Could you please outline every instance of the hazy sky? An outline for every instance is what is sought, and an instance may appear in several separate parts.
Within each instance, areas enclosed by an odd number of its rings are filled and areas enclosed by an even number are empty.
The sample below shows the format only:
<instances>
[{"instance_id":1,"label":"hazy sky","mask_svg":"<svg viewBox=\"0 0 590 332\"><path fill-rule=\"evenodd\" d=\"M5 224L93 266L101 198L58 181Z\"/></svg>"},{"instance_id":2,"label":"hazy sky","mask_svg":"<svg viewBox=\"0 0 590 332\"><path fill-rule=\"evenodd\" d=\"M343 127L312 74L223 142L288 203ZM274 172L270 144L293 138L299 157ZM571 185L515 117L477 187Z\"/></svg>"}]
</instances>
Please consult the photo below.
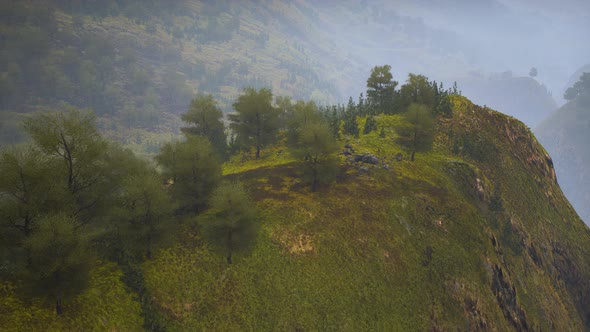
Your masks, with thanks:
<instances>
[{"instance_id":1,"label":"hazy sky","mask_svg":"<svg viewBox=\"0 0 590 332\"><path fill-rule=\"evenodd\" d=\"M569 77L580 67L590 62L590 0L569 0L561 1L539 0L400 0L395 1L376 0L367 2L372 6L386 8L396 12L401 17L421 20L424 28L408 30L413 39L424 41L413 46L399 47L399 41L392 41L389 49L357 48L353 52L371 66L389 61L398 75L404 76L409 72L423 73L430 77L446 80L476 72L486 75L510 70L517 76L527 76L531 67L536 67L539 73L537 79L548 87L558 102ZM341 38L346 38L351 33L347 31ZM419 50L407 51L413 47Z\"/></svg>"}]
</instances>

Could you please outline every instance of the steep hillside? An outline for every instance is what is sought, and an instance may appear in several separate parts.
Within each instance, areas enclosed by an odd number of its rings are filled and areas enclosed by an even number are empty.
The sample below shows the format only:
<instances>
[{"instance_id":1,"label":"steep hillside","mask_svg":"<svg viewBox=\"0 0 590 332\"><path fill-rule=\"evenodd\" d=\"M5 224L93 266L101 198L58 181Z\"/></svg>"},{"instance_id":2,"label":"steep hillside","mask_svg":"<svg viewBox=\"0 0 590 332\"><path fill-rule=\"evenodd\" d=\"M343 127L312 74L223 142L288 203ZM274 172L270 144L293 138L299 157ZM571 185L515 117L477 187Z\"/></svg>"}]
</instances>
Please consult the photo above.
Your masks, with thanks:
<instances>
[{"instance_id":1,"label":"steep hillside","mask_svg":"<svg viewBox=\"0 0 590 332\"><path fill-rule=\"evenodd\" d=\"M0 109L4 125L3 142L14 142L20 139L16 125L19 114L41 109L58 108L65 102L83 108L88 107L104 118L103 128L117 132L137 127L155 132L177 132L179 124L176 115L185 110L191 97L196 93L213 93L225 111L230 111L232 102L243 87L270 87L278 95L287 95L297 99L312 99L320 104L342 102L364 90L364 84L370 68L377 64L391 63L396 81L403 82L408 71L428 73L443 68L434 78L453 77L473 68L464 61L456 34L431 27L421 19L402 15L389 4L378 1L369 3L352 1L333 3L266 1L261 2L239 1L198 1L178 0L166 5L156 1L111 0L100 3L59 0L46 1L29 0L1 3L2 20L0 24L2 49L0 71Z\"/></svg>"},{"instance_id":2,"label":"steep hillside","mask_svg":"<svg viewBox=\"0 0 590 332\"><path fill-rule=\"evenodd\" d=\"M22 139L17 126L22 113L61 107L64 102L83 108L92 108L102 119L100 127L113 138L131 144L139 141L144 154L171 139L167 133L177 133L180 125L177 115L186 110L189 100L197 93L212 93L225 111L230 111L232 103L243 87L271 87L275 94L306 100L312 99L321 104L343 102L351 95L355 97L365 89L364 83L371 67L387 63L392 66L395 81L404 82L407 72L419 72L446 84L475 70L490 70L482 63L498 57L477 50L482 39L458 32L473 29L472 33L486 33L485 28L468 18L483 10L493 11L495 18L510 14L511 22L521 22L520 17L491 1L481 8L474 4L456 18L452 14L456 6L437 1L433 10L430 2L390 3L386 1L288 2L275 0L257 1L212 1L178 0L169 2L128 0L107 0L100 3L66 0L28 0L1 3L0 122L2 129L0 144L17 142ZM518 118L531 127L557 107L544 87L531 79L512 78L508 80L467 80L459 86L478 103L487 105ZM545 54L527 49L527 54ZM504 33L497 42L506 40ZM529 47L519 42L519 47Z\"/></svg>"},{"instance_id":3,"label":"steep hillside","mask_svg":"<svg viewBox=\"0 0 590 332\"><path fill-rule=\"evenodd\" d=\"M590 141L590 109L588 105L573 101L566 104L544 121L535 131L540 141L546 148L554 159L559 183L564 192L581 217L586 223L590 223L590 208L587 204L590 200L590 149L588 145Z\"/></svg>"},{"instance_id":4,"label":"steep hillside","mask_svg":"<svg viewBox=\"0 0 590 332\"><path fill-rule=\"evenodd\" d=\"M201 244L198 236L159 254L155 260L144 265L146 282L172 330L206 329L385 330L582 330L590 328L590 260L590 231L575 214L556 182L551 159L522 123L494 111L473 105L465 98L455 97L454 118L440 121L436 151L417 155L415 162L397 161L394 156L402 150L393 143L393 125L403 120L398 116L381 116L376 119L385 132L385 138L375 133L340 142L351 144L357 153L371 153L379 159L378 165L360 164L342 159L342 174L337 183L314 194L299 183L298 163L281 153L280 148L270 151L259 161L234 160L225 167L227 176L244 182L254 195L263 213L261 237L251 255L238 257L231 267Z\"/></svg>"},{"instance_id":5,"label":"steep hillside","mask_svg":"<svg viewBox=\"0 0 590 332\"><path fill-rule=\"evenodd\" d=\"M250 3L229 1L222 2L176 1L165 6L164 2L120 1L105 1L98 5L92 2L31 0L20 2L3 2L0 6L1 16L0 29L2 46L0 72L0 123L2 127L1 144L19 142L22 138L18 125L23 113L60 108L66 103L81 108L90 108L99 116L101 129L110 137L126 143L142 142L146 153L154 145L170 140L170 133L177 133L180 125L178 114L187 110L190 99L197 93L212 93L225 111L231 111L231 104L244 87L270 87L278 94L300 99L313 99L321 103L332 103L342 99L337 83L350 81L340 69L356 67L339 55L329 39L315 30L313 11L304 11L296 5L274 0L263 6L255 6Z\"/></svg>"}]
</instances>

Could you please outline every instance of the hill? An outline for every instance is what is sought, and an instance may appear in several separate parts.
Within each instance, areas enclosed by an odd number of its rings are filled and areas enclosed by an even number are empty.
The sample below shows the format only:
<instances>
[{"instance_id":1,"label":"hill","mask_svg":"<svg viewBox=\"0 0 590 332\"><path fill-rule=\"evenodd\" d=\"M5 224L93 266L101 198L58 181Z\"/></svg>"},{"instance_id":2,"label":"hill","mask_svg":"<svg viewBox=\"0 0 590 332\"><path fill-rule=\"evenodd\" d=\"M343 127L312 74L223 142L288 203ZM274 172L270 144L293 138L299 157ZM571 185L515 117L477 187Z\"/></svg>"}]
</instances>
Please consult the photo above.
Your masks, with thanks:
<instances>
[{"instance_id":1,"label":"hill","mask_svg":"<svg viewBox=\"0 0 590 332\"><path fill-rule=\"evenodd\" d=\"M64 102L82 108L92 108L101 119L100 126L105 134L132 147L136 153L151 154L180 131L178 114L186 110L190 99L197 93L213 93L224 111L231 111L231 104L243 87L270 87L277 94L305 100L312 99L321 104L341 103L362 91L369 69L376 64L390 63L397 81L404 82L407 72L419 72L448 84L474 70L529 69L532 55L538 57L547 53L546 43L536 39L528 45L521 37L515 45L508 43L512 51L489 56L514 33L541 36L536 31L547 23L536 18L530 28L523 18L532 18L493 1L470 5L461 1L461 14L455 13L458 6L443 2L422 1L394 4L382 1L297 2L271 1L200 1L176 0L164 5L159 1L111 0L100 3L65 0L29 0L1 3L0 105L0 144L14 143L23 139L18 125L23 113L62 107ZM532 127L557 107L543 85L528 78L515 77L508 79L459 79L459 87L476 102L516 117ZM509 16L499 34L488 31L490 26L500 29L492 20ZM495 42L486 42L485 51L476 51L482 44L481 34L496 36ZM486 22L471 19L483 11L491 13ZM554 76L547 76L545 83L557 82ZM492 67L490 60L504 58ZM508 31L515 21L520 28ZM548 75L549 71L540 66L540 72ZM518 63L509 63L506 58L517 59ZM553 55L561 61L566 57Z\"/></svg>"},{"instance_id":2,"label":"hill","mask_svg":"<svg viewBox=\"0 0 590 332\"><path fill-rule=\"evenodd\" d=\"M558 186L550 157L521 122L492 110L476 106L464 97L452 96L453 118L439 118L434 150L417 154L415 162L394 157L399 153L408 154L395 143L396 126L404 122L402 115L376 115L379 131L358 137L343 137L338 144L350 144L357 153L371 154L379 160L375 166L340 157L341 174L336 182L313 193L300 182L300 163L284 152L281 144L265 150L261 159L251 160L245 155L238 155L224 165L225 178L240 180L252 194L261 213L259 237L251 254L236 255L232 266L208 246L191 222L180 224L182 234L174 246L160 250L141 266L152 308L139 317L136 300L126 290L120 293L117 268L110 271L110 284L97 283L79 298L73 310L65 311L61 319L48 313L41 303L25 303L9 286L3 285L0 310L5 330L44 328L82 330L97 329L136 330L144 319L148 328L174 330L503 330L584 330L590 328L590 229L579 219ZM91 303L100 303L98 311L86 310Z\"/></svg>"},{"instance_id":3,"label":"hill","mask_svg":"<svg viewBox=\"0 0 590 332\"><path fill-rule=\"evenodd\" d=\"M586 223L590 223L590 208L587 204L590 200L590 160L590 150L587 145L590 140L590 105L575 101L570 101L548 117L535 131L540 141L554 158L558 179L561 187L572 204Z\"/></svg>"},{"instance_id":4,"label":"hill","mask_svg":"<svg viewBox=\"0 0 590 332\"><path fill-rule=\"evenodd\" d=\"M577 81L579 81L583 73L588 72L590 72L590 63L579 68L571 75L567 81L566 85L563 88L561 92L563 96L568 88L573 86Z\"/></svg>"}]
</instances>

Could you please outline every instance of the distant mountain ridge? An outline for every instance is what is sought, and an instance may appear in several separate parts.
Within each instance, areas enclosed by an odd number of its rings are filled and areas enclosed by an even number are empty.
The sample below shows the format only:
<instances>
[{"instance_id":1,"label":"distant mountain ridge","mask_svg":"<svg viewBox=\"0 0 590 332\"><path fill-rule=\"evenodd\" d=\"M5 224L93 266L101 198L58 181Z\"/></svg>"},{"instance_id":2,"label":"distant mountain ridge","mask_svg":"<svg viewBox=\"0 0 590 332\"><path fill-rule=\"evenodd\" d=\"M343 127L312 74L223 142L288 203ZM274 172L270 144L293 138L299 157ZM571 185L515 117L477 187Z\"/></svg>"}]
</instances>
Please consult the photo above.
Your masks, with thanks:
<instances>
[{"instance_id":1,"label":"distant mountain ridge","mask_svg":"<svg viewBox=\"0 0 590 332\"><path fill-rule=\"evenodd\" d=\"M568 198L586 223L590 225L590 189L590 145L590 106L571 101L549 116L535 131L538 138L554 159L559 183Z\"/></svg>"},{"instance_id":2,"label":"distant mountain ridge","mask_svg":"<svg viewBox=\"0 0 590 332\"><path fill-rule=\"evenodd\" d=\"M558 108L557 104L546 87L542 85L533 78L529 77L513 77L511 71L488 78L480 77L474 77L462 79L458 79L458 83L465 95L469 96L476 103L480 105L486 105L501 112L519 119L532 129L539 124Z\"/></svg>"},{"instance_id":3,"label":"distant mountain ridge","mask_svg":"<svg viewBox=\"0 0 590 332\"><path fill-rule=\"evenodd\" d=\"M450 87L453 80L478 70L478 61L494 59L477 52L477 41L437 22L437 12L427 12L431 2L402 3L396 6L384 1L283 2L274 0L256 1L198 1L178 0L167 2L127 0L122 1L106 0L100 4L68 0L30 1L2 4L4 40L0 83L6 131L15 132L16 113L56 107L62 102L93 108L96 113L132 128L143 128L158 132L179 131L178 114L185 110L194 93L213 93L225 111L231 111L231 104L244 86L269 87L278 95L286 95L298 99L312 99L321 104L344 103L350 95L355 99L365 88L364 83L371 67L390 63L395 81L404 82L408 72L422 73ZM469 91L476 102L489 105L525 121L530 127L535 125L529 118L532 111L514 112L518 107L487 102L510 99L503 95L499 98ZM535 115L544 115L552 102L538 89L519 84L525 90L538 90L517 105L540 103ZM483 4L467 6L465 14L492 8L496 18L509 13L514 21L515 14L497 1L488 1ZM466 2L435 2L450 15L453 5ZM464 91L478 89L459 84ZM39 54L39 58L23 56L32 53ZM35 73L40 73L38 82L34 82ZM508 90L515 88L508 80Z\"/></svg>"}]
</instances>

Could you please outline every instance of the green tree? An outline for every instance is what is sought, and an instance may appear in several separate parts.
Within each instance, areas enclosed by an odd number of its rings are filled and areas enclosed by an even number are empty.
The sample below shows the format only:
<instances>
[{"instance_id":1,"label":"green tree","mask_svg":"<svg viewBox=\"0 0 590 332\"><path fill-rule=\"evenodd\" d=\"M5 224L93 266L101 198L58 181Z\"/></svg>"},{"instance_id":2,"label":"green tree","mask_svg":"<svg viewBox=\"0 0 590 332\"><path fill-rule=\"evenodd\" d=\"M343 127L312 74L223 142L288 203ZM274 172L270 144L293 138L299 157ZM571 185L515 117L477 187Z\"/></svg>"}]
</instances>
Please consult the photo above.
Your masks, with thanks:
<instances>
[{"instance_id":1,"label":"green tree","mask_svg":"<svg viewBox=\"0 0 590 332\"><path fill-rule=\"evenodd\" d=\"M63 313L62 301L80 293L87 286L88 276L92 259L92 254L89 247L91 236L88 232L84 233L80 228L80 224L74 218L61 214L40 218L38 228L24 243L31 255L31 259L28 268L27 278L30 283L32 294L48 296L55 301L55 309L58 316Z\"/></svg>"},{"instance_id":2,"label":"green tree","mask_svg":"<svg viewBox=\"0 0 590 332\"><path fill-rule=\"evenodd\" d=\"M128 251L138 256L145 255L146 259L151 259L154 246L161 240L165 238L169 230L169 223L172 219L174 205L164 187L159 175L147 168L141 173L132 175L123 181L121 190L118 198L119 208L116 214L121 240Z\"/></svg>"},{"instance_id":3,"label":"green tree","mask_svg":"<svg viewBox=\"0 0 590 332\"><path fill-rule=\"evenodd\" d=\"M12 234L6 240L12 239L18 240L23 236L28 237L35 228L35 221L39 215L51 210L57 205L54 200L61 195L58 187L54 186L51 180L52 168L45 156L31 146L20 146L3 149L0 153L0 198L0 218L3 229L2 234ZM19 234L15 238L14 230Z\"/></svg>"},{"instance_id":4,"label":"green tree","mask_svg":"<svg viewBox=\"0 0 590 332\"><path fill-rule=\"evenodd\" d=\"M569 100L573 100L578 98L584 102L590 102L590 73L583 73L578 81L571 87L567 89L564 95L564 99Z\"/></svg>"},{"instance_id":5,"label":"green tree","mask_svg":"<svg viewBox=\"0 0 590 332\"><path fill-rule=\"evenodd\" d=\"M241 184L235 183L223 183L214 191L211 201L211 209L205 221L202 225L205 235L213 246L225 252L228 264L232 264L232 256L235 251L244 251L251 248L258 234L259 224L256 207L254 203Z\"/></svg>"},{"instance_id":6,"label":"green tree","mask_svg":"<svg viewBox=\"0 0 590 332\"><path fill-rule=\"evenodd\" d=\"M402 108L409 107L411 103L416 103L428 106L432 110L436 105L436 94L438 89L435 84L429 82L426 76L422 75L418 75L410 73L406 82L400 89L400 96Z\"/></svg>"},{"instance_id":7,"label":"green tree","mask_svg":"<svg viewBox=\"0 0 590 332\"><path fill-rule=\"evenodd\" d=\"M71 109L67 112L51 113L41 113L25 119L24 124L25 131L30 135L36 147L48 158L48 162L54 167L56 185L65 187L68 195L63 197L62 207L71 210L74 216L84 223L100 215L104 208L101 203L105 201L105 193L114 185L105 174L107 169L104 158L107 154L109 147L107 143L98 132L94 124L94 118L90 113L80 111L76 109Z\"/></svg>"},{"instance_id":8,"label":"green tree","mask_svg":"<svg viewBox=\"0 0 590 332\"><path fill-rule=\"evenodd\" d=\"M371 132L372 131L377 130L377 123L373 115L369 115L366 120L363 130L363 134L367 134Z\"/></svg>"},{"instance_id":9,"label":"green tree","mask_svg":"<svg viewBox=\"0 0 590 332\"><path fill-rule=\"evenodd\" d=\"M442 116L446 118L450 118L453 116L452 107L452 103L449 95L445 92L444 92L439 96L439 100L437 105L435 109L435 113Z\"/></svg>"},{"instance_id":10,"label":"green tree","mask_svg":"<svg viewBox=\"0 0 590 332\"><path fill-rule=\"evenodd\" d=\"M223 114L212 95L197 95L191 102L189 110L185 113L181 115L181 119L190 126L181 128L182 132L186 135L194 135L206 137L211 143L221 158L225 158L227 151L227 145L224 125L222 120Z\"/></svg>"},{"instance_id":11,"label":"green tree","mask_svg":"<svg viewBox=\"0 0 590 332\"><path fill-rule=\"evenodd\" d=\"M359 137L359 131L357 119L357 108L350 96L345 112L341 115L343 115L343 134L353 135L355 137Z\"/></svg>"},{"instance_id":12,"label":"green tree","mask_svg":"<svg viewBox=\"0 0 590 332\"><path fill-rule=\"evenodd\" d=\"M189 136L186 141L182 142L169 143L162 147L160 153L156 156L156 160L163 170L163 175L166 180L172 182L172 191L173 195L179 202L182 207L197 212L207 205L211 193L221 178L221 164L207 139L199 136Z\"/></svg>"},{"instance_id":13,"label":"green tree","mask_svg":"<svg viewBox=\"0 0 590 332\"><path fill-rule=\"evenodd\" d=\"M95 237L95 230L105 231L108 226L87 227L90 221L103 220L111 210L114 195L119 191L120 179L135 171L136 161L132 154L114 145L107 144L94 127L92 115L71 109L69 113L46 113L32 116L25 121L25 129L32 137L31 145L6 149L0 153L0 225L2 229L2 246L7 248L8 272L19 280L28 280L34 295L49 295L55 299L57 313L62 314L62 299L80 292L84 287L88 265L91 261L90 243Z\"/></svg>"},{"instance_id":14,"label":"green tree","mask_svg":"<svg viewBox=\"0 0 590 332\"><path fill-rule=\"evenodd\" d=\"M363 93L360 93L357 104L357 113L361 116L363 116L367 114L369 110L369 106L365 100Z\"/></svg>"},{"instance_id":15,"label":"green tree","mask_svg":"<svg viewBox=\"0 0 590 332\"><path fill-rule=\"evenodd\" d=\"M396 93L395 89L399 83L393 80L393 77L391 73L391 65L384 65L382 66L376 66L372 68L370 77L367 80L367 96L370 106L374 109L373 113L393 113L394 101Z\"/></svg>"},{"instance_id":16,"label":"green tree","mask_svg":"<svg viewBox=\"0 0 590 332\"><path fill-rule=\"evenodd\" d=\"M320 108L320 113L324 121L326 121L329 126L332 136L338 139L340 135L340 128L341 120L339 111L337 105L333 105L329 106Z\"/></svg>"},{"instance_id":17,"label":"green tree","mask_svg":"<svg viewBox=\"0 0 590 332\"><path fill-rule=\"evenodd\" d=\"M289 124L293 115L294 107L293 103L290 97L286 96L275 96L275 102L276 106L279 113L279 128L282 130L288 129Z\"/></svg>"},{"instance_id":18,"label":"green tree","mask_svg":"<svg viewBox=\"0 0 590 332\"><path fill-rule=\"evenodd\" d=\"M249 146L254 145L256 149L256 158L260 158L260 151L265 145L274 143L277 138L277 134L279 127L279 111L272 106L272 93L269 89L263 88L258 91L252 88L246 88L243 93L233 105L236 113L228 116L231 123L230 127L237 136L238 142L243 146Z\"/></svg>"},{"instance_id":19,"label":"green tree","mask_svg":"<svg viewBox=\"0 0 590 332\"><path fill-rule=\"evenodd\" d=\"M313 192L317 191L319 185L323 183L327 183L333 180L337 174L339 165L339 161L337 157L338 146L328 124L323 121L306 122L301 128L297 144L290 149L294 157L303 161L303 170L304 178L308 180L311 184L311 188Z\"/></svg>"},{"instance_id":20,"label":"green tree","mask_svg":"<svg viewBox=\"0 0 590 332\"><path fill-rule=\"evenodd\" d=\"M406 123L397 127L396 129L398 136L397 142L403 147L411 151L411 161L414 161L415 153L418 152L424 152L431 149L435 132L435 123L428 106L419 104L411 104L408 109L408 111L404 114Z\"/></svg>"},{"instance_id":21,"label":"green tree","mask_svg":"<svg viewBox=\"0 0 590 332\"><path fill-rule=\"evenodd\" d=\"M292 114L289 120L287 136L288 145L292 146L298 144L299 138L301 133L301 129L307 124L323 120L321 115L318 111L317 107L313 101L303 102L305 101L297 101L292 107Z\"/></svg>"}]
</instances>

